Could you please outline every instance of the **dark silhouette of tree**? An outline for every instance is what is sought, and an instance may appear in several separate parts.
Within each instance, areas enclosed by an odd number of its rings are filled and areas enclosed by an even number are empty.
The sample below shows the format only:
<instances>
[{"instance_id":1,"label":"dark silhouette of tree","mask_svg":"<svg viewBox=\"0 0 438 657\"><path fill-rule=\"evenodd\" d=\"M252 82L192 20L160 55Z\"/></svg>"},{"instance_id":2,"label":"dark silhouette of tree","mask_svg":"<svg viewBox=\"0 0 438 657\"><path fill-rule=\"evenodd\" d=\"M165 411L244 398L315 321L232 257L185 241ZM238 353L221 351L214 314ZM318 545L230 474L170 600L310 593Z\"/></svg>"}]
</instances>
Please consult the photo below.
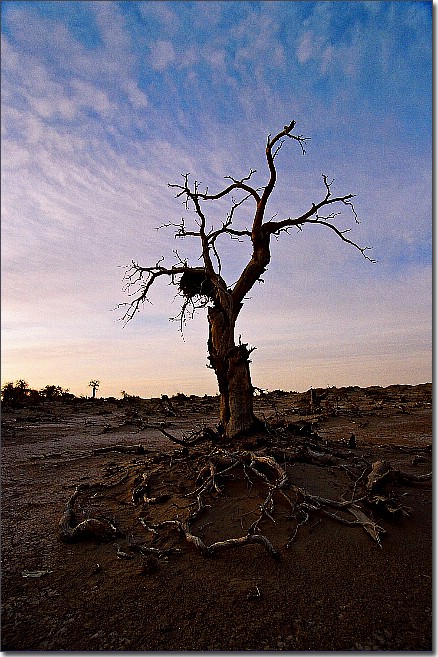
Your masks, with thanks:
<instances>
[{"instance_id":1,"label":"dark silhouette of tree","mask_svg":"<svg viewBox=\"0 0 438 657\"><path fill-rule=\"evenodd\" d=\"M29 394L30 388L29 384L25 380L21 379L16 382L15 387L22 392L21 393L21 394L23 398L27 396Z\"/></svg>"},{"instance_id":2,"label":"dark silhouette of tree","mask_svg":"<svg viewBox=\"0 0 438 657\"><path fill-rule=\"evenodd\" d=\"M98 380L91 380L89 384L88 384L92 389L92 398L95 399L96 395L96 391L99 387L100 385L100 381Z\"/></svg>"},{"instance_id":3,"label":"dark silhouette of tree","mask_svg":"<svg viewBox=\"0 0 438 657\"><path fill-rule=\"evenodd\" d=\"M60 386L51 385L47 385L39 391L35 389L31 389L28 383L25 380L21 379L14 383L9 381L3 385L1 391L1 396L4 403L17 406L30 405L37 405L42 401L52 401L56 400L69 401L75 399L75 395L71 394L68 389L65 389Z\"/></svg>"},{"instance_id":4,"label":"dark silhouette of tree","mask_svg":"<svg viewBox=\"0 0 438 657\"><path fill-rule=\"evenodd\" d=\"M39 391L31 389L28 383L23 378L14 382L8 382L3 385L1 392L2 399L5 404L9 404L13 406L20 407L23 405L38 404L40 400Z\"/></svg>"},{"instance_id":5,"label":"dark silhouette of tree","mask_svg":"<svg viewBox=\"0 0 438 657\"><path fill-rule=\"evenodd\" d=\"M2 399L4 403L13 403L16 399L16 390L13 382L6 382L2 387L1 393Z\"/></svg>"},{"instance_id":6,"label":"dark silhouette of tree","mask_svg":"<svg viewBox=\"0 0 438 657\"><path fill-rule=\"evenodd\" d=\"M367 254L368 247L361 247L346 236L350 229L341 229L335 224L342 210L349 210L355 222L359 223L353 203L353 194L335 196L332 192L333 181L323 174L323 191L319 201L310 203L308 210L299 216L265 220L265 215L268 202L277 181L276 159L285 141L292 140L300 146L304 155L307 138L294 132L295 120L273 137L268 136L265 152L268 172L266 185L258 189L249 183L255 171L250 169L249 175L240 179L227 176L229 184L214 194L207 189L202 190L199 182L190 180L190 174L183 175L183 184L169 184L183 201L185 208L194 210L194 222L187 226L184 218L178 223L164 224L175 228L175 237L197 239L200 246L199 254L202 266L191 266L174 252L177 262L171 266L165 266L163 257L155 265L144 267L133 261L125 273L126 289L133 300L121 305L127 307L123 319L128 322L147 300L152 285L161 277L168 277L183 299L179 318L182 324L199 308L207 307L209 325L208 358L217 378L220 396L220 429L229 438L258 426L253 410L253 388L250 375L250 356L252 349L235 337L235 326L246 296L268 267L271 257L271 238L289 232L292 227L301 230L307 224L317 224L334 232L341 240L354 247L367 259L371 261ZM251 254L237 281L230 286L223 278L219 241L224 236L251 244ZM207 204L225 198L230 198L230 210L220 225L212 226L207 220L204 208ZM248 228L237 227L236 210L248 201L253 203L252 225Z\"/></svg>"},{"instance_id":7,"label":"dark silhouette of tree","mask_svg":"<svg viewBox=\"0 0 438 657\"><path fill-rule=\"evenodd\" d=\"M50 385L46 385L40 392L41 395L50 401L63 398L63 396L69 392L67 388L65 391L61 386Z\"/></svg>"}]
</instances>

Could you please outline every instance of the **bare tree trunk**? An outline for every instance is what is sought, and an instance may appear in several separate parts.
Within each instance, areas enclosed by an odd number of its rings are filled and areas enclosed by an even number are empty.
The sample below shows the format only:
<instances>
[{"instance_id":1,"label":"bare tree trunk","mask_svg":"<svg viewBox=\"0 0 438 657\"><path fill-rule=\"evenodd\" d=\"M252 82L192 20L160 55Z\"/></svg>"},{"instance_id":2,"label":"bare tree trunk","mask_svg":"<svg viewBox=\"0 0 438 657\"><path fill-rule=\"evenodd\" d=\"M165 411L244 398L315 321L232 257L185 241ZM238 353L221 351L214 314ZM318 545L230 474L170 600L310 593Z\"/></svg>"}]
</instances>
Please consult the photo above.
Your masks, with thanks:
<instances>
[{"instance_id":1,"label":"bare tree trunk","mask_svg":"<svg viewBox=\"0 0 438 657\"><path fill-rule=\"evenodd\" d=\"M236 345L234 337L235 320L233 311L231 306L228 311L221 308L214 307L209 309L209 335L208 346L210 363L216 374L218 382L220 397L220 421L224 434L228 439L238 434L251 430L256 422L253 410L253 388L250 375L249 360L250 351L245 344Z\"/></svg>"},{"instance_id":2,"label":"bare tree trunk","mask_svg":"<svg viewBox=\"0 0 438 657\"><path fill-rule=\"evenodd\" d=\"M230 437L249 430L253 427L256 421L253 411L253 387L251 381L249 363L249 354L251 354L244 343L235 347L229 356L228 363L228 392L229 418L228 424L226 427L226 435Z\"/></svg>"}]
</instances>

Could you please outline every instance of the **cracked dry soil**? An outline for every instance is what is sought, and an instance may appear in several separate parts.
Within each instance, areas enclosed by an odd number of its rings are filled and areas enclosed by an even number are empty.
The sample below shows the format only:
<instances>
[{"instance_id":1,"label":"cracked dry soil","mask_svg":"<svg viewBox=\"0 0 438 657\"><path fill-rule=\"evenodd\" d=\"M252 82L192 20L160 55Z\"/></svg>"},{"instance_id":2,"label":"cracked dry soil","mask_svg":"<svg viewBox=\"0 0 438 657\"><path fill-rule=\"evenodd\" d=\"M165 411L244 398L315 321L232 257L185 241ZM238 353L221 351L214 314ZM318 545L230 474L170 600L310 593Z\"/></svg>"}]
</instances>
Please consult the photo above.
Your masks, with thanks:
<instances>
[{"instance_id":1,"label":"cracked dry soil","mask_svg":"<svg viewBox=\"0 0 438 657\"><path fill-rule=\"evenodd\" d=\"M386 532L381 547L360 527L349 527L313 510L286 549L296 526L287 507L278 502L272 517L263 518L259 527L280 553L282 559L274 561L261 544L229 548L207 559L169 527L155 540L138 519L153 522L182 517L192 502L199 468L214 447L203 442L186 452L153 428L142 429L142 422L161 423L176 437L204 425L215 426L218 398L173 397L170 409L157 400L117 401L77 401L70 405L54 402L17 410L2 409L2 651L52 650L89 651L273 650L296 651L319 650L432 650L432 482L394 486L394 492L410 514L373 515ZM261 454L275 454L292 483L314 494L340 499L353 488L350 470L338 459L323 465L283 457L296 441L308 440L369 464L379 458L404 471L414 474L430 473L432 432L431 384L331 390L318 408L309 406L309 393L271 393L256 399L256 412L274 428L267 439L247 438L239 447ZM264 499L259 482L229 477L193 524L193 531L207 544L244 534ZM78 485L84 486L75 508L78 516L110 518L121 532L115 539L66 544L59 540L58 523L66 504ZM131 494L141 473L148 472L150 495L162 499L158 504L132 503ZM311 424L318 437L295 436L284 427L302 420ZM142 444L145 453L99 452L101 447ZM145 556L132 549L134 543L171 551ZM348 440L354 432L357 448L349 449ZM40 577L24 576L44 571Z\"/></svg>"}]
</instances>

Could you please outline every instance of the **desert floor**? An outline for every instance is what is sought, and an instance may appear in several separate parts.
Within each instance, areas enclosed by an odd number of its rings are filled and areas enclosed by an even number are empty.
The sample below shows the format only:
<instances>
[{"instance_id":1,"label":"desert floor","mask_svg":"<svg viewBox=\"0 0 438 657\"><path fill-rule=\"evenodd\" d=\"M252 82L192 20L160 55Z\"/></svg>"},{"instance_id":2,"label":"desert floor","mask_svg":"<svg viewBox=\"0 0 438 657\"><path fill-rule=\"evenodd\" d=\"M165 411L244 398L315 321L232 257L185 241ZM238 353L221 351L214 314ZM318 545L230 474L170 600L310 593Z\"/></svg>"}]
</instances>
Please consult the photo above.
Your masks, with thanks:
<instances>
[{"instance_id":1,"label":"desert floor","mask_svg":"<svg viewBox=\"0 0 438 657\"><path fill-rule=\"evenodd\" d=\"M76 400L70 403L45 402L34 408L2 409L2 650L102 651L311 650L432 650L432 481L391 480L384 488L385 499L393 500L393 510L363 507L371 520L384 530L380 544L341 510L317 505L315 497L341 501L358 498L375 461L388 461L393 469L419 479L432 469L432 385L426 385L330 389L310 403L310 393L273 392L256 398L256 415L265 421L270 431L226 446L206 440L187 449L167 438L160 429L182 439L217 423L218 398L178 396L170 399ZM281 557L276 560L262 544L236 545L207 557L170 524L155 533L145 527L169 520L183 521L195 506L203 480L214 484L202 498L203 507L191 529L206 545L243 535L259 517L258 528ZM286 473L288 483L260 513L269 490L268 474L243 466L215 478L200 474L204 465L235 451L278 462ZM60 539L59 522L77 486L81 487L74 506L77 522L90 517L111 521L119 533L114 537L90 538L67 544ZM147 482L147 493L134 503L132 493L141 482ZM354 433L356 448L348 441Z\"/></svg>"}]
</instances>

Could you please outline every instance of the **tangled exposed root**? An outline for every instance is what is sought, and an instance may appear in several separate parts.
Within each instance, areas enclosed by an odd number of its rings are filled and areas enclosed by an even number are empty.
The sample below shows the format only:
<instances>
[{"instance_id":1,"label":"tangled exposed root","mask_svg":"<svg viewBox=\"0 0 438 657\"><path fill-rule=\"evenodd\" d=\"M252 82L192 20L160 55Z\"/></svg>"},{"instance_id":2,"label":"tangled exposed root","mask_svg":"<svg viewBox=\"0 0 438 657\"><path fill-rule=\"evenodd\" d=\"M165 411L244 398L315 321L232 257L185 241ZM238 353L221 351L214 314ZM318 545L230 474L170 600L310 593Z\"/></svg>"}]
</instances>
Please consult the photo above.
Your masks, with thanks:
<instances>
[{"instance_id":1,"label":"tangled exposed root","mask_svg":"<svg viewBox=\"0 0 438 657\"><path fill-rule=\"evenodd\" d=\"M167 529L176 530L179 536L205 557L212 557L230 548L256 544L264 548L273 559L280 560L280 551L262 531L262 523L276 524L278 505L288 508L287 518L293 525L284 548L289 548L296 538L300 527L308 523L312 516L326 516L349 527L361 527L382 548L381 538L387 531L373 519L374 510L409 515L409 510L400 504L393 489L388 493L386 489L387 485L422 483L431 479L431 473L416 475L397 470L384 460L376 460L371 463L354 451L343 450L337 445L321 447L305 439L301 443L294 439L289 448L283 449L273 446L256 451L216 448L209 452L205 447L196 453L197 468L195 477L186 443L178 456L168 457L181 465L180 476L185 466L195 487L180 498L180 506L172 502L172 494L152 491L151 472L143 471L133 478L132 471L119 480L119 484L131 477L133 484L125 502L134 509L140 505L148 510L137 514L138 522L152 537L152 544L157 543ZM257 491L262 491L262 497L254 520L247 528L241 535L214 541L209 544L196 530L194 524L219 499L224 499L229 489L228 484L230 480L245 484L248 491L257 483ZM352 483L340 500L310 493L302 487L294 484L286 467L296 462L305 462L332 470L337 468L352 478ZM69 500L59 523L60 538L67 543L87 538L114 539L118 532L114 523L106 519L88 518L78 522L74 510L74 505L80 492L88 487L83 486L77 488ZM134 544L130 547L145 555L161 556L178 552L178 548L160 547ZM158 521L150 515L151 505L161 509ZM165 479L167 464L160 464L160 478ZM133 452L140 455L147 452L140 446L135 446ZM183 511L172 512L173 506ZM102 489L104 484L95 484Z\"/></svg>"}]
</instances>

